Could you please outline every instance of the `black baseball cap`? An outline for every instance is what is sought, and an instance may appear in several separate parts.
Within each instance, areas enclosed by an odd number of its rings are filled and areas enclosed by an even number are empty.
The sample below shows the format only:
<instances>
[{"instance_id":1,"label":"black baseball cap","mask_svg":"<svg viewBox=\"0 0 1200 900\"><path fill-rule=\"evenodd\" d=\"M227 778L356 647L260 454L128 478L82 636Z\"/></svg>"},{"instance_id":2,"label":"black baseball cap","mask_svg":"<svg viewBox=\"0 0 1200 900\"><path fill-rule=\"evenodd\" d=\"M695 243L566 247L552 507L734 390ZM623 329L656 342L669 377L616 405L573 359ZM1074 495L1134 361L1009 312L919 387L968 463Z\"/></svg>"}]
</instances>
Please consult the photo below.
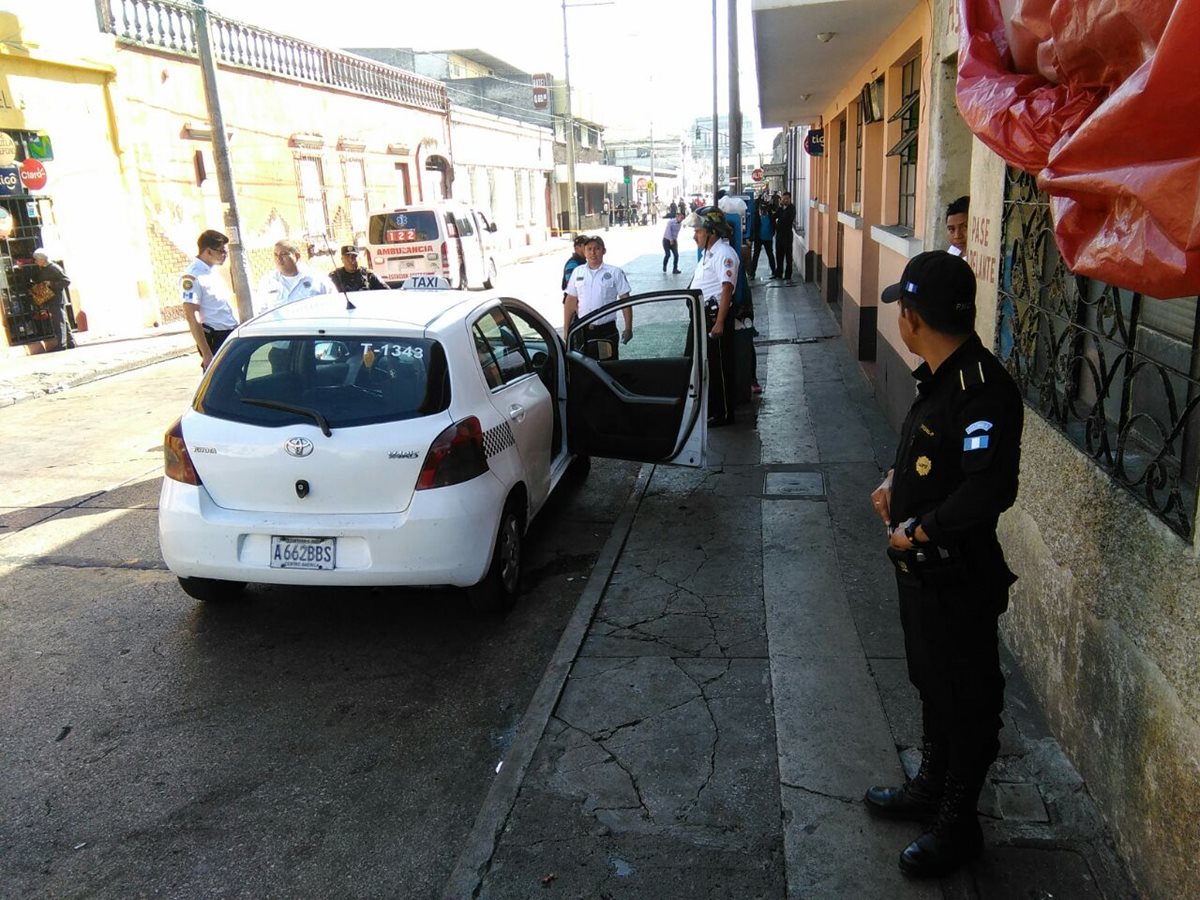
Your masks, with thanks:
<instances>
[{"instance_id":1,"label":"black baseball cap","mask_svg":"<svg viewBox=\"0 0 1200 900\"><path fill-rule=\"evenodd\" d=\"M923 309L963 312L975 307L976 285L975 276L969 265L962 258L940 250L924 252L912 258L904 268L900 282L886 287L881 294L881 300L885 303L895 302L907 296L919 312Z\"/></svg>"},{"instance_id":2,"label":"black baseball cap","mask_svg":"<svg viewBox=\"0 0 1200 900\"><path fill-rule=\"evenodd\" d=\"M358 255L360 251L355 245L343 245L340 249L340 253L343 255Z\"/></svg>"}]
</instances>

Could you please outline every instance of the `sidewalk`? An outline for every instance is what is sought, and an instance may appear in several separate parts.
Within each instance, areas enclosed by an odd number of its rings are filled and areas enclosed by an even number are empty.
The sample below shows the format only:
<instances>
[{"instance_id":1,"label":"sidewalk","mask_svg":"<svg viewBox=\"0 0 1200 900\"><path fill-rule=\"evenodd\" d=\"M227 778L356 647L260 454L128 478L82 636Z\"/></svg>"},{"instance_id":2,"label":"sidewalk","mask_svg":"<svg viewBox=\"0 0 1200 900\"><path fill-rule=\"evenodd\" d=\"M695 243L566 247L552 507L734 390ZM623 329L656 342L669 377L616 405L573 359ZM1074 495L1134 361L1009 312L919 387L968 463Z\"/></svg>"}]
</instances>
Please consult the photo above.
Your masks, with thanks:
<instances>
[{"instance_id":1,"label":"sidewalk","mask_svg":"<svg viewBox=\"0 0 1200 900\"><path fill-rule=\"evenodd\" d=\"M759 375L767 391L734 427L710 433L710 466L705 471L645 466L488 796L443 895L454 898L808 898L1130 897L1134 894L1082 782L1042 723L1034 698L1007 656L1007 707L1001 752L981 802L987 847L981 861L943 882L913 882L901 876L896 858L920 828L871 819L860 800L871 783L897 783L919 760L920 725L915 691L908 684L891 572L867 498L892 456L895 441L840 337L829 308L808 285L757 284Z\"/></svg>"}]
</instances>

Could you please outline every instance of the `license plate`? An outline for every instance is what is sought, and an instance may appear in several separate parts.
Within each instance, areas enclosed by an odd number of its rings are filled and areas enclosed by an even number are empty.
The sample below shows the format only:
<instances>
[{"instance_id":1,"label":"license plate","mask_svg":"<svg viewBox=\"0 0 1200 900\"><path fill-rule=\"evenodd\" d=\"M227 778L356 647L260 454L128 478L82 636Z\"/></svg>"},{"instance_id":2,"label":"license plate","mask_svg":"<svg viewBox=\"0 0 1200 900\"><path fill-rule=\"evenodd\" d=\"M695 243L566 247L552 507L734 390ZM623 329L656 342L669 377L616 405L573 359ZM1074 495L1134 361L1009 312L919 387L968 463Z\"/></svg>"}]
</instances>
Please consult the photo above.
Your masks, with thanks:
<instances>
[{"instance_id":1,"label":"license plate","mask_svg":"<svg viewBox=\"0 0 1200 900\"><path fill-rule=\"evenodd\" d=\"M335 568L336 552L336 538L271 536L270 567L275 568L285 568L315 570L331 570Z\"/></svg>"}]
</instances>

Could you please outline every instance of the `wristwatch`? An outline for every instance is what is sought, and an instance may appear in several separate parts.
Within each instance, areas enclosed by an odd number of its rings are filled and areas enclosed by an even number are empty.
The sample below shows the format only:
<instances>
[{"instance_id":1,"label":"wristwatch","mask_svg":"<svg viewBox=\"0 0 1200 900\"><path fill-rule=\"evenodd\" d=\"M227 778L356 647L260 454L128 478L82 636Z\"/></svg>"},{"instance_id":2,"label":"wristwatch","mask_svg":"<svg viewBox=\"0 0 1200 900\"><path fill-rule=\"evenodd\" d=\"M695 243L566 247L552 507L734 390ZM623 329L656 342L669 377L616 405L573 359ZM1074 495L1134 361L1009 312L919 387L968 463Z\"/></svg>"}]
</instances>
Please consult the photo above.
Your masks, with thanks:
<instances>
[{"instance_id":1,"label":"wristwatch","mask_svg":"<svg viewBox=\"0 0 1200 900\"><path fill-rule=\"evenodd\" d=\"M920 523L918 518L914 517L908 520L905 524L903 530L904 535L909 539L911 543L915 544L919 543L916 533L916 529L918 528Z\"/></svg>"}]
</instances>

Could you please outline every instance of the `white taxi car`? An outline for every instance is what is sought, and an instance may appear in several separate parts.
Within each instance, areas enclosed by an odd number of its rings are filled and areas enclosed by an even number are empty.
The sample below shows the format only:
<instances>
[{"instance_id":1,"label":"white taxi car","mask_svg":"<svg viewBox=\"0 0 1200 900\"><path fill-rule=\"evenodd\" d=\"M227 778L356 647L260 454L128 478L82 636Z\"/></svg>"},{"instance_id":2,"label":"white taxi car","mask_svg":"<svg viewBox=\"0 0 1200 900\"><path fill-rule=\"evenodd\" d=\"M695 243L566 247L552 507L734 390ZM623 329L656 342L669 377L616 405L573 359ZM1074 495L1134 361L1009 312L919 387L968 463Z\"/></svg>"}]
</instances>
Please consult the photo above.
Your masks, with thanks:
<instances>
[{"instance_id":1,"label":"white taxi car","mask_svg":"<svg viewBox=\"0 0 1200 900\"><path fill-rule=\"evenodd\" d=\"M468 588L474 604L483 609L505 608L519 593L523 535L577 455L702 466L706 439L704 321L699 295L680 290L631 296L576 322L566 340L527 304L499 293L416 291L404 305L384 291L318 296L283 306L241 325L228 339L205 375L188 411L167 431L158 529L163 557L186 593L200 600L232 599L250 582L298 585L447 585ZM633 307L633 338L622 346L587 339L588 325L626 306Z\"/></svg>"}]
</instances>

